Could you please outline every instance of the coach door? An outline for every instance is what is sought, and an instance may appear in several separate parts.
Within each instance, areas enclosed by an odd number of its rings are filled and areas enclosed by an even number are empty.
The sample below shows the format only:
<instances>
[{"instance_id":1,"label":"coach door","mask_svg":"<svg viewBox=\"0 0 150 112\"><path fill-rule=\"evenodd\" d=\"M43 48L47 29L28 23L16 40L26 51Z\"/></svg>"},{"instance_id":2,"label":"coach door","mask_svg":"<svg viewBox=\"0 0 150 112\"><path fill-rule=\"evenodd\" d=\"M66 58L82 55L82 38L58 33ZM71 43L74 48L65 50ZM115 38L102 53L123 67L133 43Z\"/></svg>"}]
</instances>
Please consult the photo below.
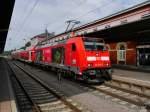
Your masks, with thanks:
<instances>
[{"instance_id":1,"label":"coach door","mask_svg":"<svg viewBox=\"0 0 150 112\"><path fill-rule=\"evenodd\" d=\"M72 66L76 66L77 64L77 58L76 54L77 56L76 51L76 47L75 43L72 43L71 46L71 55L70 53L71 57L71 64Z\"/></svg>"},{"instance_id":2,"label":"coach door","mask_svg":"<svg viewBox=\"0 0 150 112\"><path fill-rule=\"evenodd\" d=\"M29 51L29 61L32 61L32 51Z\"/></svg>"},{"instance_id":3,"label":"coach door","mask_svg":"<svg viewBox=\"0 0 150 112\"><path fill-rule=\"evenodd\" d=\"M36 61L38 62L43 61L43 51L42 50L38 50L36 53Z\"/></svg>"}]
</instances>

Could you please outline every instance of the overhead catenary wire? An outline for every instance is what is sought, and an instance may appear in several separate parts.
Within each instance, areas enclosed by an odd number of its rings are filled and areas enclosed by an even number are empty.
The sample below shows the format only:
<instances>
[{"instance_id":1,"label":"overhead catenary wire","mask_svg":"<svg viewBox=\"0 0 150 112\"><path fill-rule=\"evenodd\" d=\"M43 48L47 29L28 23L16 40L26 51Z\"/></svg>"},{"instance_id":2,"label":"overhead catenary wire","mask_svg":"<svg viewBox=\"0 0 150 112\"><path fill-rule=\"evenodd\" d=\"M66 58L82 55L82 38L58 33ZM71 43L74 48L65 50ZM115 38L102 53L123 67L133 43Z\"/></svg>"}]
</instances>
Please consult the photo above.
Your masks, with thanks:
<instances>
[{"instance_id":1,"label":"overhead catenary wire","mask_svg":"<svg viewBox=\"0 0 150 112\"><path fill-rule=\"evenodd\" d=\"M32 8L30 12L30 14L28 14L28 17L31 16L31 15L37 4L39 0L36 0L36 1ZM23 24L19 31L16 33L18 33L17 38L18 36L18 35L22 33L21 29L22 31L24 24L25 26L26 18L24 23L23 21ZM59 22L57 21L52 21L54 22L47 23L46 26L47 26L46 28L47 30L48 25L52 23L53 24ZM61 18L69 14L67 13L65 13L65 14L57 18ZM27 17L27 19L28 19L28 18ZM15 37L16 37L16 36L15 35Z\"/></svg>"},{"instance_id":2,"label":"overhead catenary wire","mask_svg":"<svg viewBox=\"0 0 150 112\"><path fill-rule=\"evenodd\" d=\"M34 4L33 5L33 6L30 11L26 16L23 21L21 27L20 26L19 30L15 36L15 37L19 37L18 36L22 30L26 22L33 12L39 1L40 0L35 0Z\"/></svg>"},{"instance_id":3,"label":"overhead catenary wire","mask_svg":"<svg viewBox=\"0 0 150 112\"><path fill-rule=\"evenodd\" d=\"M31 15L39 0L36 0L30 12L26 17L23 22L23 24L19 31L18 32L17 38L19 34L22 34L19 32L22 32L22 30L29 16L31 16ZM97 7L97 8L91 10L79 17L76 18L78 19L90 13L91 13L96 10L100 8L101 7ZM77 8L82 6L83 5L84 5L85 2L84 1L82 5L81 3ZM59 22L57 21L56 21L51 24L54 24L55 22ZM68 13L65 13L65 15L68 15ZM105 5L110 5L108 3ZM64 15L61 17L60 18L64 17ZM49 22L48 26L50 24ZM61 26L64 27L64 26L65 25ZM104 4L103 6L105 6ZM110 2L109 1L109 3L110 3ZM59 26L59 28L60 28L60 27Z\"/></svg>"},{"instance_id":4,"label":"overhead catenary wire","mask_svg":"<svg viewBox=\"0 0 150 112\"><path fill-rule=\"evenodd\" d=\"M22 26L18 32L19 34L18 33L17 38L18 36L23 28L23 27L25 24L25 23L30 15L31 15L39 0L36 0L36 1L31 10L29 14L28 15L27 17L26 15L26 20L25 18ZM86 15L93 12L94 11L100 8L101 7L97 7L97 8L91 10L86 13L85 13L82 15L76 18L78 19L85 16ZM48 27L48 26L58 22L59 21L52 21L54 22L47 23L47 29ZM84 6L84 3L87 1L85 0L82 2L82 4L80 4L77 8L82 6L83 4ZM68 16L68 12L63 15L57 18L61 18L66 16L67 14ZM109 3L105 4L108 5L108 4ZM103 6L105 6L104 4ZM63 27L64 27L64 26L63 25Z\"/></svg>"},{"instance_id":5,"label":"overhead catenary wire","mask_svg":"<svg viewBox=\"0 0 150 112\"><path fill-rule=\"evenodd\" d=\"M111 4L112 4L113 0L109 1L104 4L97 7L93 9L88 11L85 13L81 15L74 19L77 19L75 20L82 18L91 13L95 11L100 9L101 8L105 7Z\"/></svg>"},{"instance_id":6,"label":"overhead catenary wire","mask_svg":"<svg viewBox=\"0 0 150 112\"><path fill-rule=\"evenodd\" d=\"M60 18L59 20L55 20L50 22L46 24L47 26L48 28L48 26L58 22L60 19L66 17L67 16L68 18L68 12L65 12L64 14L56 18ZM80 7L83 7L81 6L85 4L87 0L85 0L82 2L79 3L81 4L77 4L77 2L73 0L70 1L77 5L78 6L73 9L76 9ZM63 21L64 21L64 20L63 19ZM66 20L65 19L65 21L66 21Z\"/></svg>"},{"instance_id":7,"label":"overhead catenary wire","mask_svg":"<svg viewBox=\"0 0 150 112\"><path fill-rule=\"evenodd\" d=\"M78 19L79 21L79 19L84 17L93 12L100 9L100 8L105 7L108 5L112 4L113 0L107 2L106 3L95 8L86 12L87 13L82 14L74 19ZM27 20L25 20L29 18L30 15L31 17L31 15L39 0L36 0L36 1L33 6L30 13L28 15L24 20L23 24L19 31L17 33L17 38L19 34L22 33L22 28L24 27ZM55 21L57 20L51 22L47 25L49 26L51 24L57 23L58 21L59 20ZM57 18L63 19L61 18L64 17L69 14L67 13L69 12L65 13L65 16L63 15L60 17ZM84 3L80 6L81 7ZM64 26L63 25L63 27L64 27ZM59 28L60 30L60 27Z\"/></svg>"},{"instance_id":8,"label":"overhead catenary wire","mask_svg":"<svg viewBox=\"0 0 150 112\"><path fill-rule=\"evenodd\" d=\"M39 1L40 0L35 0L35 1L29 12L24 18L22 24L19 28L15 36L14 35L15 38L19 37L20 33L21 35L22 29L23 29L26 22L33 12ZM18 46L17 44L15 47L15 49L17 45ZM17 46L17 48L18 48L18 47Z\"/></svg>"},{"instance_id":9,"label":"overhead catenary wire","mask_svg":"<svg viewBox=\"0 0 150 112\"><path fill-rule=\"evenodd\" d=\"M75 20L79 20L79 19L84 17L93 12L103 7L105 7L113 3L111 2L114 0L112 0L108 2L105 2L105 4L99 6L91 10L90 10L83 14L73 19ZM56 28L56 29L61 27L59 25L59 27ZM60 25L63 27L64 27L64 25ZM58 22L57 20L56 22ZM53 22L53 24L54 24L54 23Z\"/></svg>"},{"instance_id":10,"label":"overhead catenary wire","mask_svg":"<svg viewBox=\"0 0 150 112\"><path fill-rule=\"evenodd\" d=\"M112 1L106 2L106 3L95 8L91 10L90 10L87 12L75 18L71 18L74 20L78 20L81 21L79 19L84 17L88 14L94 12L94 11L99 9L100 8L105 7L113 3L111 2L114 0L110 0ZM85 0L81 3L83 4L80 4L77 8L81 7L88 1L86 0ZM59 21L55 21L48 23L47 26L51 25L58 22ZM66 14L57 18L61 18L67 15L68 15L68 13L64 13ZM78 5L75 1L75 0L72 1L72 2ZM56 28L56 29L61 27L59 25L59 27ZM60 25L63 27L64 27L64 25ZM76 8L75 7L75 9L76 9Z\"/></svg>"},{"instance_id":11,"label":"overhead catenary wire","mask_svg":"<svg viewBox=\"0 0 150 112\"><path fill-rule=\"evenodd\" d=\"M15 3L12 15L13 15L12 17L8 31L8 35L6 36L8 36L10 37L6 39L8 40L5 42L12 40L10 39L14 37L10 36L12 37L9 36L11 33L14 32L14 36L16 36L16 31L20 32L19 31L19 29L15 27L19 25L18 20L17 22L14 18L14 13L15 14L17 10L17 6L18 4L17 3L19 2L15 2ZM25 3L24 4L24 8L22 8L23 12L27 12L26 11L29 7L28 2L27 2ZM20 13L22 14L18 16L20 17L24 17L25 15L25 13ZM22 20L21 18L20 20ZM10 42L10 44L11 44L11 43Z\"/></svg>"},{"instance_id":12,"label":"overhead catenary wire","mask_svg":"<svg viewBox=\"0 0 150 112\"><path fill-rule=\"evenodd\" d=\"M23 12L26 12L26 11L29 8L28 2L26 2L26 4L24 3L24 7L22 8ZM14 18L12 18L12 20L11 20L11 24L13 23L14 25L13 26L18 26L18 21L14 20ZM21 15L19 15L20 17L24 17L21 19L19 19L24 21L25 18L25 13L21 13ZM14 10L12 15L14 15L14 13L17 13L15 12L17 9L16 7L17 7L17 2L15 4ZM13 27L12 29L14 29ZM19 31L19 28L18 31ZM13 22L12 21L13 21ZM11 25L12 26L12 25Z\"/></svg>"}]
</instances>

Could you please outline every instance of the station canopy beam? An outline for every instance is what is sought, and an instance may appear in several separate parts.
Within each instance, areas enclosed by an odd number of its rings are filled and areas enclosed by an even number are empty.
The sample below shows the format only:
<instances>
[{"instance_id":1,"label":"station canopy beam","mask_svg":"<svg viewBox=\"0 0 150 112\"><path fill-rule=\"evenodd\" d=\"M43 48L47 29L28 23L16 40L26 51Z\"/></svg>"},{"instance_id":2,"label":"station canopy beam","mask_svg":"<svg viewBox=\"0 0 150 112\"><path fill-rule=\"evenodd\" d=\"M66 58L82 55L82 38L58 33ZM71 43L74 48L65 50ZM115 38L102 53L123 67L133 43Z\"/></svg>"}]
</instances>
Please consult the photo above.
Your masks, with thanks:
<instances>
[{"instance_id":1,"label":"station canopy beam","mask_svg":"<svg viewBox=\"0 0 150 112\"><path fill-rule=\"evenodd\" d=\"M6 40L8 31L11 18L14 5L15 1L16 0L1 0L0 3L0 53L2 53L3 52Z\"/></svg>"}]
</instances>

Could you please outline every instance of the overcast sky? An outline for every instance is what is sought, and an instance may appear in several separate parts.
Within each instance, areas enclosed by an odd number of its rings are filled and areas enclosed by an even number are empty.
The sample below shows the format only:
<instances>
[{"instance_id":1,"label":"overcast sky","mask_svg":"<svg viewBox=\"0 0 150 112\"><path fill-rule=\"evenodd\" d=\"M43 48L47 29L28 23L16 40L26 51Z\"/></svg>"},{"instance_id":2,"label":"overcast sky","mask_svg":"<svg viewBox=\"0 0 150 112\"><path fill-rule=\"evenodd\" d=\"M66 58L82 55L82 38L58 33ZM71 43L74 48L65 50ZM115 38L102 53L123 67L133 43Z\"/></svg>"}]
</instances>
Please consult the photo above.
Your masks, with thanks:
<instances>
[{"instance_id":1,"label":"overcast sky","mask_svg":"<svg viewBox=\"0 0 150 112\"><path fill-rule=\"evenodd\" d=\"M71 19L75 19L80 21L82 23L78 25L82 25L84 24L109 15L121 10L128 8L132 6L140 3L145 1L147 0L16 0L16 1L11 21L10 28L8 34L6 43L5 50L16 49L14 48L19 48L25 44L31 37L44 32L45 29L47 28L49 32L54 32L57 34L61 33L65 31L67 24L64 22Z\"/></svg>"}]
</instances>

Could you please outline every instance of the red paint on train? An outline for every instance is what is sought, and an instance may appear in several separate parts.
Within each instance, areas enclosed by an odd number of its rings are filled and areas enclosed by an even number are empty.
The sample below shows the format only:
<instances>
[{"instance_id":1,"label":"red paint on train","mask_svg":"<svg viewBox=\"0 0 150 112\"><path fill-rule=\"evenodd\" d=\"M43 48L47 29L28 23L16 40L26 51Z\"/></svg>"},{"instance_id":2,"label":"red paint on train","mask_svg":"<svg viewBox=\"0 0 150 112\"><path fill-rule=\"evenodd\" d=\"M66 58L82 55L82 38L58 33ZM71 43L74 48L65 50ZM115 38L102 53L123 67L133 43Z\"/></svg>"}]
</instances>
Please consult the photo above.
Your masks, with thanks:
<instances>
[{"instance_id":1,"label":"red paint on train","mask_svg":"<svg viewBox=\"0 0 150 112\"><path fill-rule=\"evenodd\" d=\"M60 71L63 73L70 73L77 78L84 79L82 80L92 79L94 78L95 79L98 77L102 79L111 79L111 72L110 74L111 69L111 65L110 60L109 53L105 46L104 40L100 38L86 37L73 37L66 40L62 40L57 42L55 42L45 45L38 45L34 50L30 51L25 51L19 52L19 55L21 56L16 56L23 60L29 61L39 65L43 65L51 67L58 71ZM18 54L18 52L15 53Z\"/></svg>"}]
</instances>

